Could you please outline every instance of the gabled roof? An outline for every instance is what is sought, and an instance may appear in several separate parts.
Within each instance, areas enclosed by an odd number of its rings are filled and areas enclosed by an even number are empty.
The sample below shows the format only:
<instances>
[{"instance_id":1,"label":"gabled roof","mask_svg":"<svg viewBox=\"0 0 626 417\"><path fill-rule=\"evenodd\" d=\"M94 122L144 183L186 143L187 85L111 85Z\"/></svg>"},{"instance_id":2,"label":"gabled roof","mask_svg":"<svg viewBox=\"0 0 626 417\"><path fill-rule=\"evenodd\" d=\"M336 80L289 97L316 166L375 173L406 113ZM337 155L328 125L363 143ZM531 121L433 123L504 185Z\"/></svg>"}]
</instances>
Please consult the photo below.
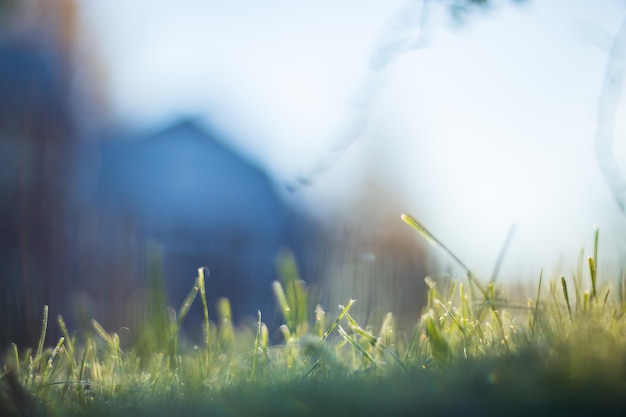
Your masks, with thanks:
<instances>
[{"instance_id":1,"label":"gabled roof","mask_svg":"<svg viewBox=\"0 0 626 417\"><path fill-rule=\"evenodd\" d=\"M101 173L97 188L97 200L99 205L112 209L132 213L138 218L153 223L185 222L190 224L233 221L253 210L259 220L266 221L281 215L285 207L272 182L265 172L244 157L224 144L215 133L207 132L194 121L183 120L154 133L128 140L104 144L102 151Z\"/></svg>"}]
</instances>

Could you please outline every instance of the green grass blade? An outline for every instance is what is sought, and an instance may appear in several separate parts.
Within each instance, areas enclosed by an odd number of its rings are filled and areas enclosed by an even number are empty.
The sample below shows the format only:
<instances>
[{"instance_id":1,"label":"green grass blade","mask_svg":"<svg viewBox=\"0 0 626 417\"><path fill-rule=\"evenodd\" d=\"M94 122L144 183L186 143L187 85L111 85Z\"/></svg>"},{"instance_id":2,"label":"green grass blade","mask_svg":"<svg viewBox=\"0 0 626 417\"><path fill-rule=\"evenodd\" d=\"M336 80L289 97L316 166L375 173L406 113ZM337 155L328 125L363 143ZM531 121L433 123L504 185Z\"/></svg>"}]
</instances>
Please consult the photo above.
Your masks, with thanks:
<instances>
[{"instance_id":1,"label":"green grass blade","mask_svg":"<svg viewBox=\"0 0 626 417\"><path fill-rule=\"evenodd\" d=\"M255 339L254 350L252 360L251 379L255 379L256 375L257 358L259 353L261 340L262 331L262 327L261 312L257 310L257 331Z\"/></svg>"},{"instance_id":2,"label":"green grass blade","mask_svg":"<svg viewBox=\"0 0 626 417\"><path fill-rule=\"evenodd\" d=\"M572 315L572 307L570 304L569 299L569 295L567 291L567 282L565 282L565 277L561 277L561 286L563 289L563 295L565 298L565 305L567 305L567 311L569 315L570 320L574 320L574 317Z\"/></svg>"},{"instance_id":3,"label":"green grass blade","mask_svg":"<svg viewBox=\"0 0 626 417\"><path fill-rule=\"evenodd\" d=\"M277 263L278 271L282 285L286 303L286 305L289 309L289 319L286 319L292 333L298 335L305 335L308 331L308 296L305 282L301 280L299 274L294 256L290 251L284 251L279 254ZM279 300L284 312L283 302Z\"/></svg>"},{"instance_id":4,"label":"green grass blade","mask_svg":"<svg viewBox=\"0 0 626 417\"><path fill-rule=\"evenodd\" d=\"M218 312L220 324L219 329L219 335L220 343L223 348L230 348L233 344L235 340L235 331L233 326L232 317L232 312L230 302L227 298L220 298L218 301Z\"/></svg>"},{"instance_id":5,"label":"green grass blade","mask_svg":"<svg viewBox=\"0 0 626 417\"><path fill-rule=\"evenodd\" d=\"M59 340L52 352L48 360L46 368L46 372L42 374L42 382L45 384L49 383L49 379L54 375L58 362L57 360L56 360L66 338L62 336Z\"/></svg>"},{"instance_id":6,"label":"green grass blade","mask_svg":"<svg viewBox=\"0 0 626 417\"><path fill-rule=\"evenodd\" d=\"M19 354L17 346L15 343L11 343L11 349L13 353L15 364L15 368L18 374L22 373L21 372L21 362L19 358Z\"/></svg>"},{"instance_id":7,"label":"green grass blade","mask_svg":"<svg viewBox=\"0 0 626 417\"><path fill-rule=\"evenodd\" d=\"M196 281L191 290L188 294L181 305L178 312L177 327L177 331L181 328L183 322L187 315L189 310L199 291L199 288Z\"/></svg>"},{"instance_id":8,"label":"green grass blade","mask_svg":"<svg viewBox=\"0 0 626 417\"><path fill-rule=\"evenodd\" d=\"M76 378L78 373L77 365L75 355L75 350L74 346L73 341L70 337L65 322L60 314L58 317L58 323L61 330L65 338L65 343L66 349L65 351L70 361L71 368Z\"/></svg>"},{"instance_id":9,"label":"green grass blade","mask_svg":"<svg viewBox=\"0 0 626 417\"><path fill-rule=\"evenodd\" d=\"M426 329L426 334L430 343L433 360L437 363L444 364L448 362L452 356L450 347L447 341L441 332L432 315L424 316L424 322Z\"/></svg>"},{"instance_id":10,"label":"green grass blade","mask_svg":"<svg viewBox=\"0 0 626 417\"><path fill-rule=\"evenodd\" d=\"M286 343L291 343L293 340L292 335L287 325L284 324L279 327L280 332L281 332Z\"/></svg>"},{"instance_id":11,"label":"green grass blade","mask_svg":"<svg viewBox=\"0 0 626 417\"><path fill-rule=\"evenodd\" d=\"M324 333L321 338L322 341L326 339L338 325L340 321L348 312L356 300L352 299L351 298L345 307L341 306L340 305L341 310L338 316Z\"/></svg>"},{"instance_id":12,"label":"green grass blade","mask_svg":"<svg viewBox=\"0 0 626 417\"><path fill-rule=\"evenodd\" d=\"M207 300L206 296L205 277L204 272L206 268L207 276L209 271L206 267L199 267L198 270L197 284L199 289L202 304L203 312L203 331L205 363L205 370L207 373L209 369L210 349L210 324Z\"/></svg>"},{"instance_id":13,"label":"green grass blade","mask_svg":"<svg viewBox=\"0 0 626 417\"><path fill-rule=\"evenodd\" d=\"M120 361L128 362L128 358L125 353L121 350L119 342L119 338L115 333L113 337L108 333L106 331L96 320L92 319L92 326L98 336L102 339L112 355Z\"/></svg>"},{"instance_id":14,"label":"green grass blade","mask_svg":"<svg viewBox=\"0 0 626 417\"><path fill-rule=\"evenodd\" d=\"M350 329L365 339L371 346L375 346L377 344L378 340L376 337L361 328L359 324L351 317L349 313L346 313L345 317L347 319Z\"/></svg>"},{"instance_id":15,"label":"green grass blade","mask_svg":"<svg viewBox=\"0 0 626 417\"><path fill-rule=\"evenodd\" d=\"M443 311L447 317L449 317L451 320L460 331L464 336L465 334L465 328L463 324L459 321L454 312L445 305L442 301L438 299L434 299L433 301L435 305Z\"/></svg>"},{"instance_id":16,"label":"green grass blade","mask_svg":"<svg viewBox=\"0 0 626 417\"><path fill-rule=\"evenodd\" d=\"M294 323L292 311L290 307L283 287L280 282L274 281L272 285L274 294L278 304L278 306L285 320L287 326L289 327L290 331L294 329Z\"/></svg>"},{"instance_id":17,"label":"green grass blade","mask_svg":"<svg viewBox=\"0 0 626 417\"><path fill-rule=\"evenodd\" d=\"M592 285L591 300L593 300L597 297L596 280L596 263L594 258L589 256L588 260L591 282Z\"/></svg>"},{"instance_id":18,"label":"green grass blade","mask_svg":"<svg viewBox=\"0 0 626 417\"><path fill-rule=\"evenodd\" d=\"M87 355L89 350L86 346L83 351L83 356L82 354L79 370L78 380L81 381L83 380L83 375L85 367L87 364Z\"/></svg>"},{"instance_id":19,"label":"green grass blade","mask_svg":"<svg viewBox=\"0 0 626 417\"><path fill-rule=\"evenodd\" d=\"M538 315L540 299L541 291L543 276L543 269L541 269L539 279L539 281L535 303L533 314L533 320L531 326L530 332L534 334Z\"/></svg>"},{"instance_id":20,"label":"green grass blade","mask_svg":"<svg viewBox=\"0 0 626 417\"><path fill-rule=\"evenodd\" d=\"M471 305L468 299L468 297L464 289L462 281L459 285L459 293L461 304L461 309L462 319L463 323L467 323L467 322L472 316L472 312Z\"/></svg>"},{"instance_id":21,"label":"green grass blade","mask_svg":"<svg viewBox=\"0 0 626 417\"><path fill-rule=\"evenodd\" d=\"M594 225L594 243L593 256L596 269L595 273L597 274L598 256L599 236L599 227L596 225Z\"/></svg>"},{"instance_id":22,"label":"green grass blade","mask_svg":"<svg viewBox=\"0 0 626 417\"><path fill-rule=\"evenodd\" d=\"M469 279L479 290L483 295L485 299L488 299L487 291L470 269L450 250L420 223L415 219L407 214L402 214L401 219L416 230L434 246L450 257L464 270L465 270Z\"/></svg>"},{"instance_id":23,"label":"green grass blade","mask_svg":"<svg viewBox=\"0 0 626 417\"><path fill-rule=\"evenodd\" d=\"M352 337L346 332L340 324L338 324L337 329L339 334L352 346L370 363L373 365L377 365L375 360L367 350Z\"/></svg>"},{"instance_id":24,"label":"green grass blade","mask_svg":"<svg viewBox=\"0 0 626 417\"><path fill-rule=\"evenodd\" d=\"M494 283L496 280L500 271L500 269L509 246L514 234L515 230L515 224L511 224L509 228L503 244L500 250L490 278L489 283Z\"/></svg>"},{"instance_id":25,"label":"green grass blade","mask_svg":"<svg viewBox=\"0 0 626 417\"><path fill-rule=\"evenodd\" d=\"M583 286L582 281L584 261L585 254L583 249L580 250L578 261L577 268L573 278L575 294L576 296L576 312L580 312L582 308L583 296Z\"/></svg>"},{"instance_id":26,"label":"green grass blade","mask_svg":"<svg viewBox=\"0 0 626 417\"><path fill-rule=\"evenodd\" d=\"M326 327L325 322L325 312L322 306L318 304L315 308L315 316L314 331L320 339L323 337L324 331Z\"/></svg>"},{"instance_id":27,"label":"green grass blade","mask_svg":"<svg viewBox=\"0 0 626 417\"><path fill-rule=\"evenodd\" d=\"M41 332L40 336L36 353L36 358L40 357L42 353L46 334L47 330L48 320L48 305L44 305Z\"/></svg>"},{"instance_id":28,"label":"green grass blade","mask_svg":"<svg viewBox=\"0 0 626 417\"><path fill-rule=\"evenodd\" d=\"M624 309L625 311L626 303L626 268L622 268L622 273L620 276L618 284L618 289L617 293L619 300L619 304L623 313Z\"/></svg>"}]
</instances>

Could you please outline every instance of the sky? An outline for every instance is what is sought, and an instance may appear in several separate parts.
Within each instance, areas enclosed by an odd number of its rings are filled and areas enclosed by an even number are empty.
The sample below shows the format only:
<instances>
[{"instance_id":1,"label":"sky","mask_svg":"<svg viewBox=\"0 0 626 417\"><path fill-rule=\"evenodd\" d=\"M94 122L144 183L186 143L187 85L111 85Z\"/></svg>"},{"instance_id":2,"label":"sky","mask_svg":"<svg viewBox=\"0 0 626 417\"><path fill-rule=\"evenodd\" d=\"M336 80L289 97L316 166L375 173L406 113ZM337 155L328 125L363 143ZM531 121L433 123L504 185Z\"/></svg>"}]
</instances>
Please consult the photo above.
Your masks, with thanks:
<instances>
[{"instance_id":1,"label":"sky","mask_svg":"<svg viewBox=\"0 0 626 417\"><path fill-rule=\"evenodd\" d=\"M472 13L462 25L452 21L442 3L430 1L426 19L422 19L422 0L416 0L216 1L81 0L85 26L108 68L108 99L114 119L129 127L151 129L183 116L194 116L232 137L232 145L268 169L280 185L298 185L298 178L311 179L311 184L285 195L311 206L319 213L349 213L355 209L353 191L376 193L369 185L373 177L387 185L387 192L379 198L383 208L389 195L422 223L481 276L489 275L512 223L516 228L502 268L502 276L536 279L542 266L550 274L570 274L583 246L590 252L595 224L600 228L600 256L608 268L616 268L626 249L626 221L603 178L595 156L598 102L612 41L626 13L624 0L531 0L520 6L501 0L490 11ZM617 116L614 155L626 168L626 128Z\"/></svg>"}]
</instances>

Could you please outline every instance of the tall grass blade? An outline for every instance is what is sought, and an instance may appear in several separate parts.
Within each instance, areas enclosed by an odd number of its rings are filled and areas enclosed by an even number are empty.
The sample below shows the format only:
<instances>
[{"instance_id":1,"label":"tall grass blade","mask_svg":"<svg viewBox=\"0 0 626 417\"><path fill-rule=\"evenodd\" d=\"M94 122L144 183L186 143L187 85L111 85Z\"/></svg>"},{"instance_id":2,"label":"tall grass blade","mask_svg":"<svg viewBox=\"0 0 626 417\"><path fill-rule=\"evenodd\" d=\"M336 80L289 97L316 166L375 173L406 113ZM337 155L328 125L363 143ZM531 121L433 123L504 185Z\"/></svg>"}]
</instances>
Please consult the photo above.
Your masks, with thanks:
<instances>
[{"instance_id":1,"label":"tall grass blade","mask_svg":"<svg viewBox=\"0 0 626 417\"><path fill-rule=\"evenodd\" d=\"M206 270L208 276L209 270L203 266L198 269L198 274L197 283L200 293L203 311L203 333L205 352L205 359L206 371L208 372L209 367L210 351L210 324L208 308L206 296L205 278L204 271Z\"/></svg>"},{"instance_id":2,"label":"tall grass blade","mask_svg":"<svg viewBox=\"0 0 626 417\"><path fill-rule=\"evenodd\" d=\"M352 337L346 332L340 324L337 327L338 333L364 357L367 361L373 365L377 365L375 360L367 350Z\"/></svg>"},{"instance_id":3,"label":"tall grass blade","mask_svg":"<svg viewBox=\"0 0 626 417\"><path fill-rule=\"evenodd\" d=\"M507 251L514 234L515 230L515 224L511 224L509 228L503 244L500 250L495 264L490 278L489 283L494 283L496 280L500 271L500 269Z\"/></svg>"},{"instance_id":4,"label":"tall grass blade","mask_svg":"<svg viewBox=\"0 0 626 417\"><path fill-rule=\"evenodd\" d=\"M399 366L402 370L404 373L408 372L407 368L403 362L395 352L385 344L379 341L379 342L378 346L385 352L390 355Z\"/></svg>"},{"instance_id":5,"label":"tall grass blade","mask_svg":"<svg viewBox=\"0 0 626 417\"><path fill-rule=\"evenodd\" d=\"M168 339L161 351L168 351L170 356L170 365L174 367L178 350L178 339L180 330L188 312L199 291L199 288L196 280L190 291L183 301L179 309L177 314L172 313L171 328ZM114 342L116 339L117 335L114 335ZM118 347L119 343L117 343Z\"/></svg>"},{"instance_id":6,"label":"tall grass blade","mask_svg":"<svg viewBox=\"0 0 626 417\"><path fill-rule=\"evenodd\" d=\"M292 335L287 325L284 324L279 327L280 332L283 334L283 339L284 339L286 343L291 343L293 340Z\"/></svg>"},{"instance_id":7,"label":"tall grass blade","mask_svg":"<svg viewBox=\"0 0 626 417\"><path fill-rule=\"evenodd\" d=\"M496 298L495 287L493 283L490 283L488 287L489 289L489 303L491 310L491 314L494 319L495 323L497 324L501 339L505 346L507 350L510 350L508 340L505 333L504 326L502 320L500 311L496 309L494 302Z\"/></svg>"},{"instance_id":8,"label":"tall grass blade","mask_svg":"<svg viewBox=\"0 0 626 417\"><path fill-rule=\"evenodd\" d=\"M444 364L450 360L452 353L449 344L441 332L433 317L431 314L424 316L424 322L426 329L426 334L430 343L432 356L435 363Z\"/></svg>"},{"instance_id":9,"label":"tall grass blade","mask_svg":"<svg viewBox=\"0 0 626 417\"><path fill-rule=\"evenodd\" d=\"M11 349L13 353L15 364L15 368L19 375L20 372L21 374L21 362L19 358L19 354L17 346L15 343L11 343Z\"/></svg>"},{"instance_id":10,"label":"tall grass blade","mask_svg":"<svg viewBox=\"0 0 626 417\"><path fill-rule=\"evenodd\" d=\"M86 346L83 351L83 355L82 355L80 363L79 370L78 380L82 382L83 380L83 376L84 370L87 364L87 355L89 350L87 346Z\"/></svg>"},{"instance_id":11,"label":"tall grass blade","mask_svg":"<svg viewBox=\"0 0 626 417\"><path fill-rule=\"evenodd\" d=\"M561 279L561 283L565 300L569 315L570 319L573 320L573 318L570 301L568 291L567 284L564 276L562 276Z\"/></svg>"},{"instance_id":12,"label":"tall grass blade","mask_svg":"<svg viewBox=\"0 0 626 417\"><path fill-rule=\"evenodd\" d=\"M40 336L36 353L36 358L39 358L42 354L45 338L47 330L48 320L48 305L44 305L41 332Z\"/></svg>"},{"instance_id":13,"label":"tall grass blade","mask_svg":"<svg viewBox=\"0 0 626 417\"><path fill-rule=\"evenodd\" d=\"M146 272L145 276L148 291L147 296L148 297L144 319L141 330L143 334L143 339L141 348L148 352L156 346L163 346L169 339L171 331L171 322L167 312L168 308L167 294L165 288L165 282L162 265L162 250L156 243L150 243L146 249Z\"/></svg>"},{"instance_id":14,"label":"tall grass blade","mask_svg":"<svg viewBox=\"0 0 626 417\"><path fill-rule=\"evenodd\" d=\"M256 375L257 358L259 353L261 340L262 328L261 311L257 311L257 331L255 339L254 350L252 360L251 379L255 379Z\"/></svg>"},{"instance_id":15,"label":"tall grass blade","mask_svg":"<svg viewBox=\"0 0 626 417\"><path fill-rule=\"evenodd\" d=\"M376 337L361 328L359 324L351 317L348 312L345 316L349 326L352 331L356 333L367 341L371 346L375 346L377 344L378 340Z\"/></svg>"},{"instance_id":16,"label":"tall grass blade","mask_svg":"<svg viewBox=\"0 0 626 417\"><path fill-rule=\"evenodd\" d=\"M65 323L61 315L58 315L58 323L61 330L65 338L66 353L70 362L71 367L73 372L77 377L78 374L77 369L77 365L75 355L75 350L74 346L73 341L70 337Z\"/></svg>"},{"instance_id":17,"label":"tall grass blade","mask_svg":"<svg viewBox=\"0 0 626 417\"><path fill-rule=\"evenodd\" d=\"M534 309L533 320L532 324L531 325L531 333L535 334L534 333L538 315L540 298L541 292L542 283L543 275L543 269L541 269L539 278L539 282L537 292Z\"/></svg>"},{"instance_id":18,"label":"tall grass blade","mask_svg":"<svg viewBox=\"0 0 626 417\"><path fill-rule=\"evenodd\" d=\"M181 305L178 312L178 316L176 325L178 331L182 326L182 324L188 313L191 306L197 295L199 291L199 288L196 281L191 290L188 294Z\"/></svg>"},{"instance_id":19,"label":"tall grass blade","mask_svg":"<svg viewBox=\"0 0 626 417\"><path fill-rule=\"evenodd\" d=\"M340 321L348 312L356 300L352 299L350 299L348 303L347 303L345 307L341 306L340 307L341 310L338 316L324 333L321 338L322 341L326 339L338 325Z\"/></svg>"},{"instance_id":20,"label":"tall grass blade","mask_svg":"<svg viewBox=\"0 0 626 417\"><path fill-rule=\"evenodd\" d=\"M46 371L42 376L42 381L44 384L48 382L52 375L54 375L58 362L57 360L56 360L65 340L66 339L62 336L57 343L51 354L49 359L48 359Z\"/></svg>"},{"instance_id":21,"label":"tall grass blade","mask_svg":"<svg viewBox=\"0 0 626 417\"><path fill-rule=\"evenodd\" d=\"M466 271L468 278L479 290L483 295L485 299L488 299L487 291L470 269L450 250L420 223L415 219L407 214L402 214L401 219L416 230L430 242L434 246L453 259L462 269Z\"/></svg>"},{"instance_id":22,"label":"tall grass blade","mask_svg":"<svg viewBox=\"0 0 626 417\"><path fill-rule=\"evenodd\" d=\"M218 313L220 321L219 332L220 342L223 347L231 347L235 340L235 333L232 320L232 312L230 302L227 298L220 298L218 301Z\"/></svg>"},{"instance_id":23,"label":"tall grass blade","mask_svg":"<svg viewBox=\"0 0 626 417\"><path fill-rule=\"evenodd\" d=\"M438 291L436 282L430 277L428 276L423 279L425 283L428 288L427 297L427 303L426 308L429 309L434 307L434 300L442 298L440 293Z\"/></svg>"},{"instance_id":24,"label":"tall grass blade","mask_svg":"<svg viewBox=\"0 0 626 417\"><path fill-rule=\"evenodd\" d=\"M280 310L285 320L287 326L290 330L294 330L294 321L292 311L290 307L283 287L280 282L274 281L272 284L274 294Z\"/></svg>"},{"instance_id":25,"label":"tall grass blade","mask_svg":"<svg viewBox=\"0 0 626 417\"><path fill-rule=\"evenodd\" d=\"M472 313L471 306L464 288L462 281L459 285L459 293L461 304L461 309L462 319L463 323L467 323L468 320L472 317Z\"/></svg>"},{"instance_id":26,"label":"tall grass blade","mask_svg":"<svg viewBox=\"0 0 626 417\"><path fill-rule=\"evenodd\" d=\"M119 341L119 337L116 335L112 336L106 332L106 331L96 320L92 319L92 326L96 333L105 343L111 354L118 358L121 362L122 358L126 362L128 359L125 353L120 348Z\"/></svg>"},{"instance_id":27,"label":"tall grass blade","mask_svg":"<svg viewBox=\"0 0 626 417\"><path fill-rule=\"evenodd\" d=\"M596 282L596 263L594 258L589 256L588 260L591 282L592 285L591 300L593 300L597 297Z\"/></svg>"},{"instance_id":28,"label":"tall grass blade","mask_svg":"<svg viewBox=\"0 0 626 417\"><path fill-rule=\"evenodd\" d=\"M314 311L315 315L314 331L321 340L322 336L326 327L325 320L325 313L323 308L321 305L317 304Z\"/></svg>"},{"instance_id":29,"label":"tall grass blade","mask_svg":"<svg viewBox=\"0 0 626 417\"><path fill-rule=\"evenodd\" d=\"M618 291L619 303L623 313L626 303L626 268L622 268L622 273L619 279L618 287Z\"/></svg>"},{"instance_id":30,"label":"tall grass blade","mask_svg":"<svg viewBox=\"0 0 626 417\"><path fill-rule=\"evenodd\" d=\"M283 251L278 258L278 269L284 292L287 306L289 307L290 317L287 323L290 328L291 332L297 335L302 335L308 332L308 301L306 285L300 278L295 259L292 253L288 251Z\"/></svg>"},{"instance_id":31,"label":"tall grass blade","mask_svg":"<svg viewBox=\"0 0 626 417\"><path fill-rule=\"evenodd\" d=\"M576 312L578 312L582 309L583 297L583 286L582 282L584 259L585 255L583 247L579 254L578 263L576 272L574 275L574 287L576 298Z\"/></svg>"},{"instance_id":32,"label":"tall grass blade","mask_svg":"<svg viewBox=\"0 0 626 417\"><path fill-rule=\"evenodd\" d=\"M596 225L594 225L594 245L593 254L594 262L596 269L595 273L597 274L598 261L598 257L599 237L599 227Z\"/></svg>"}]
</instances>

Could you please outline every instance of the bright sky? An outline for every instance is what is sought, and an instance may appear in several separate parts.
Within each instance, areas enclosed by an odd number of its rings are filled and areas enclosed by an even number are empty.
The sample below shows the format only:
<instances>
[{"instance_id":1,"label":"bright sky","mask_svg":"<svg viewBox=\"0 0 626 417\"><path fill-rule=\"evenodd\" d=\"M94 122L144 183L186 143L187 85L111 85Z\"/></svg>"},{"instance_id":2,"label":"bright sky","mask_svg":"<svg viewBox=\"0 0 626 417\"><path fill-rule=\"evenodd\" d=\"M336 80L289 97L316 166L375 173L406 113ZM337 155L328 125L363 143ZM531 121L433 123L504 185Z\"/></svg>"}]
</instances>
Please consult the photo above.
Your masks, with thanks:
<instances>
[{"instance_id":1,"label":"bright sky","mask_svg":"<svg viewBox=\"0 0 626 417\"><path fill-rule=\"evenodd\" d=\"M322 161L335 161L331 168L299 193L305 200L328 207L341 207L346 201L346 191L358 187L369 172L392 182L402 204L479 274L488 275L511 223L516 222L516 230L503 273L536 278L540 267L556 273L559 266L569 275L582 245L591 250L594 223L600 225L601 239L600 255L609 263L626 251L626 218L618 210L595 162L594 143L598 97L613 37L626 13L623 0L536 0L518 8L503 0L489 13L471 15L467 25L454 29L442 7L431 8L432 29L426 32L428 47L401 54L389 46L398 46L405 33L419 35L419 22L409 19L421 6L421 0L267 1L233 0L225 1L83 0L87 23L109 65L111 101L116 117L128 125L150 127L183 115L198 115L231 134L237 147L266 166L282 183L292 183L297 176L310 174ZM625 125L617 129L617 158L626 166ZM392 62L381 71L372 71L370 66L388 57ZM330 151L355 139L345 152Z\"/></svg>"}]
</instances>

